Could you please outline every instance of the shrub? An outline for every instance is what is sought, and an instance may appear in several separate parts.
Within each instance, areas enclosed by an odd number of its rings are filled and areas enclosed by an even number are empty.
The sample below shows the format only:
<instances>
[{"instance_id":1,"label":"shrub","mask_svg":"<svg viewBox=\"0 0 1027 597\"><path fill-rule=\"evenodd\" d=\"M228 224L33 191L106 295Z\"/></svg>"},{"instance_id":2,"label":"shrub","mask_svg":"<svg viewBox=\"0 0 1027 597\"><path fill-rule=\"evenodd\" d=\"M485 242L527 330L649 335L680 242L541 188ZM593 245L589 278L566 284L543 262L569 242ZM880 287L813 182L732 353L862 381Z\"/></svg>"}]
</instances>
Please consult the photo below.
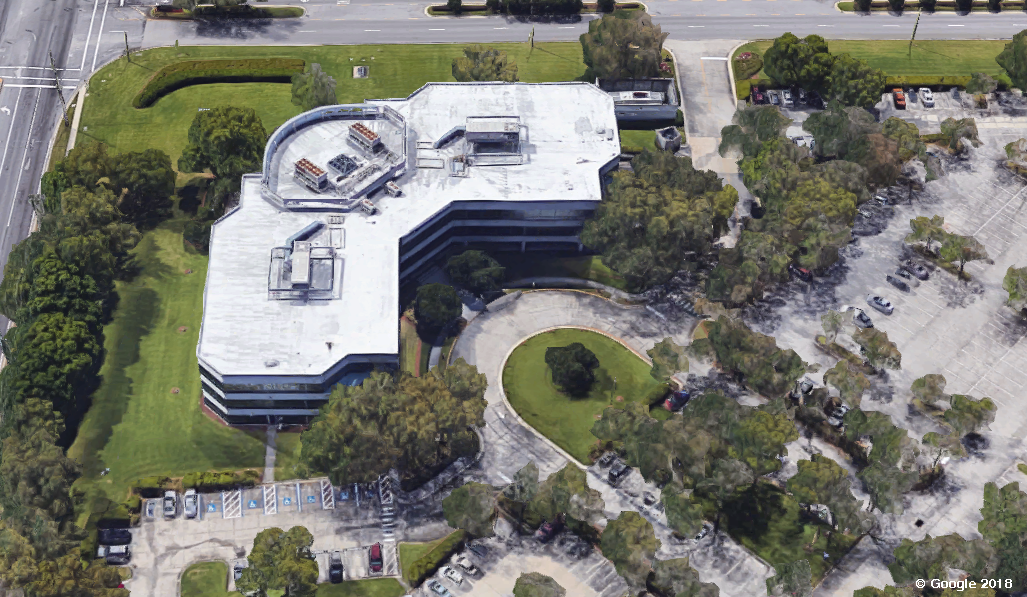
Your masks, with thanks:
<instances>
[{"instance_id":1,"label":"shrub","mask_svg":"<svg viewBox=\"0 0 1027 597\"><path fill-rule=\"evenodd\" d=\"M428 553L416 560L403 570L403 579L412 586L417 586L436 571L452 554L462 549L466 538L466 531L458 530L448 536Z\"/></svg>"},{"instance_id":2,"label":"shrub","mask_svg":"<svg viewBox=\"0 0 1027 597\"><path fill-rule=\"evenodd\" d=\"M193 488L201 492L209 492L227 490L242 487L253 487L260 475L255 471L248 469L244 471L197 472L186 474L182 480L182 488Z\"/></svg>"},{"instance_id":3,"label":"shrub","mask_svg":"<svg viewBox=\"0 0 1027 597\"><path fill-rule=\"evenodd\" d=\"M171 485L171 479L164 476L151 476L138 479L132 486L133 492L140 496L149 498L160 497L163 491Z\"/></svg>"},{"instance_id":4,"label":"shrub","mask_svg":"<svg viewBox=\"0 0 1027 597\"><path fill-rule=\"evenodd\" d=\"M871 0L854 0L854 10L860 12L869 12L871 7Z\"/></svg>"},{"instance_id":5,"label":"shrub","mask_svg":"<svg viewBox=\"0 0 1027 597\"><path fill-rule=\"evenodd\" d=\"M919 4L921 8L925 11L932 14L935 10L936 0L921 0Z\"/></svg>"},{"instance_id":6,"label":"shrub","mask_svg":"<svg viewBox=\"0 0 1027 597\"><path fill-rule=\"evenodd\" d=\"M598 11L606 13L611 12L615 9L616 5L616 0L598 0Z\"/></svg>"},{"instance_id":7,"label":"shrub","mask_svg":"<svg viewBox=\"0 0 1027 597\"><path fill-rule=\"evenodd\" d=\"M176 90L190 85L229 82L271 82L290 83L293 75L303 72L305 64L303 59L279 58L263 59L207 60L182 61L167 65L153 74L133 100L134 108L148 108L161 97Z\"/></svg>"},{"instance_id":8,"label":"shrub","mask_svg":"<svg viewBox=\"0 0 1027 597\"><path fill-rule=\"evenodd\" d=\"M642 403L652 406L662 403L671 389L669 383L664 382L650 389L646 394Z\"/></svg>"},{"instance_id":9,"label":"shrub","mask_svg":"<svg viewBox=\"0 0 1027 597\"><path fill-rule=\"evenodd\" d=\"M952 87L965 88L972 78L967 76L941 75L943 76L927 75L916 75L914 76L886 76L886 88L897 87L911 87L916 88L927 87L937 91Z\"/></svg>"},{"instance_id":10,"label":"shrub","mask_svg":"<svg viewBox=\"0 0 1027 597\"><path fill-rule=\"evenodd\" d=\"M462 11L462 0L447 0L447 8L455 14L460 14Z\"/></svg>"},{"instance_id":11,"label":"shrub","mask_svg":"<svg viewBox=\"0 0 1027 597\"><path fill-rule=\"evenodd\" d=\"M123 505L130 513L136 513L140 512L142 502L141 497L135 494L131 494L123 503Z\"/></svg>"},{"instance_id":12,"label":"shrub","mask_svg":"<svg viewBox=\"0 0 1027 597\"><path fill-rule=\"evenodd\" d=\"M744 52L735 57L733 64L734 74L736 80L745 80L758 73L763 67L763 59L757 52Z\"/></svg>"}]
</instances>

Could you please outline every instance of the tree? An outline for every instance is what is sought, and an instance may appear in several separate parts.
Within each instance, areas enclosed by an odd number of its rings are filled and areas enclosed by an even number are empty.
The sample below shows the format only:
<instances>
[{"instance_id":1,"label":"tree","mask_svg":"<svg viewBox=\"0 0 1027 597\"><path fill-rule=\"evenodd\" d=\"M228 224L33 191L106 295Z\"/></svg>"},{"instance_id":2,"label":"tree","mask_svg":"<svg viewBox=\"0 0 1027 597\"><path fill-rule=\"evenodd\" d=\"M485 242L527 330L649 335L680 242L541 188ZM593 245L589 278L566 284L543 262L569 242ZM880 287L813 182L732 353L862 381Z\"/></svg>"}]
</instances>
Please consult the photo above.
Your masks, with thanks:
<instances>
[{"instance_id":1,"label":"tree","mask_svg":"<svg viewBox=\"0 0 1027 597\"><path fill-rule=\"evenodd\" d=\"M834 58L829 52L827 43L821 36L811 35L801 39L790 33L786 33L775 39L773 44L764 54L764 72L779 85L784 86L796 85L809 89L821 89L833 66Z\"/></svg>"},{"instance_id":2,"label":"tree","mask_svg":"<svg viewBox=\"0 0 1027 597\"><path fill-rule=\"evenodd\" d=\"M172 166L170 158L165 152L154 149L150 149L140 152L130 152L116 155L111 160L111 183L118 194L125 190L117 206L125 220L137 226L152 227L171 215L172 207L171 197L175 191L176 174Z\"/></svg>"},{"instance_id":3,"label":"tree","mask_svg":"<svg viewBox=\"0 0 1027 597\"><path fill-rule=\"evenodd\" d=\"M939 400L944 400L948 399L948 395L944 393L944 389L947 383L945 377L939 374L928 374L912 382L910 390L914 397L911 403L919 410L924 411L937 408L935 405Z\"/></svg>"},{"instance_id":4,"label":"tree","mask_svg":"<svg viewBox=\"0 0 1027 597\"><path fill-rule=\"evenodd\" d=\"M605 13L609 13L614 11L616 7L616 0L598 0L597 5L599 11Z\"/></svg>"},{"instance_id":5,"label":"tree","mask_svg":"<svg viewBox=\"0 0 1027 597\"><path fill-rule=\"evenodd\" d=\"M0 475L5 485L6 496L5 514L28 521L35 518L34 511L42 512L48 518L60 523L74 517L74 506L71 495L71 485L80 475L80 469L77 463L67 457L62 449L54 443L58 433L51 433L45 429L30 429L27 424L3 440L3 453L0 462Z\"/></svg>"},{"instance_id":6,"label":"tree","mask_svg":"<svg viewBox=\"0 0 1027 597\"><path fill-rule=\"evenodd\" d=\"M775 565L776 575L766 580L767 591L768 597L812 597L812 574L808 559L801 559L788 564Z\"/></svg>"},{"instance_id":7,"label":"tree","mask_svg":"<svg viewBox=\"0 0 1027 597\"><path fill-rule=\"evenodd\" d=\"M837 337L837 334L843 329L845 321L844 316L838 311L830 310L821 317L822 328L824 331L828 343L833 343Z\"/></svg>"},{"instance_id":8,"label":"tree","mask_svg":"<svg viewBox=\"0 0 1027 597\"><path fill-rule=\"evenodd\" d=\"M898 143L899 149L899 160L904 163L913 158L918 158L926 164L926 144L921 140L919 128L913 123L896 117L890 117L883 123L882 134Z\"/></svg>"},{"instance_id":9,"label":"tree","mask_svg":"<svg viewBox=\"0 0 1027 597\"><path fill-rule=\"evenodd\" d=\"M950 568L963 570L975 578L989 577L993 575L996 563L995 550L983 539L968 541L956 534L937 537L927 536L918 543L904 537L894 551L895 561L888 566L894 581L898 584L912 583L915 579L946 579Z\"/></svg>"},{"instance_id":10,"label":"tree","mask_svg":"<svg viewBox=\"0 0 1027 597\"><path fill-rule=\"evenodd\" d=\"M318 565L310 549L314 538L303 526L296 526L287 531L277 528L270 528L262 531L255 537L253 547L247 558L249 564L236 584L240 591L247 594L253 592L260 597L266 597L269 590L283 590L286 597L299 597L313 595L317 587L318 573Z\"/></svg>"},{"instance_id":11,"label":"tree","mask_svg":"<svg viewBox=\"0 0 1027 597\"><path fill-rule=\"evenodd\" d=\"M971 117L961 119L947 118L940 124L941 134L947 138L949 149L955 152L961 152L964 148L963 139L969 141L973 147L977 147L981 145L978 134L975 119Z\"/></svg>"},{"instance_id":12,"label":"tree","mask_svg":"<svg viewBox=\"0 0 1027 597\"><path fill-rule=\"evenodd\" d=\"M555 521L562 514L584 523L590 523L602 517L605 505L598 491L589 487L585 472L569 462L564 468L550 475L538 488L537 492L529 503L529 509L538 521Z\"/></svg>"},{"instance_id":13,"label":"tree","mask_svg":"<svg viewBox=\"0 0 1027 597\"><path fill-rule=\"evenodd\" d=\"M944 238L940 251L941 258L947 261L954 262L958 261L961 275L964 271L965 263L970 261L983 260L989 259L988 253L982 244L973 237L954 234L947 234Z\"/></svg>"},{"instance_id":14,"label":"tree","mask_svg":"<svg viewBox=\"0 0 1027 597\"><path fill-rule=\"evenodd\" d=\"M663 597L719 597L719 587L712 583L701 583L698 574L690 565L687 556L678 559L666 560L657 560L653 567L654 573L648 585Z\"/></svg>"},{"instance_id":15,"label":"tree","mask_svg":"<svg viewBox=\"0 0 1027 597\"><path fill-rule=\"evenodd\" d=\"M933 455L932 467L937 467L940 461L944 457L964 457L966 453L959 436L951 433L943 435L937 432L929 432L923 436L921 442L927 452Z\"/></svg>"},{"instance_id":16,"label":"tree","mask_svg":"<svg viewBox=\"0 0 1027 597\"><path fill-rule=\"evenodd\" d=\"M239 192L242 174L260 171L267 135L260 119L252 108L221 106L199 113L195 116L188 132L188 144L178 161L178 170L182 172L201 172L208 168L217 179L207 195L217 204L211 207L214 219L222 214L224 201L228 195Z\"/></svg>"},{"instance_id":17,"label":"tree","mask_svg":"<svg viewBox=\"0 0 1027 597\"><path fill-rule=\"evenodd\" d=\"M574 396L583 396L588 393L595 380L595 370L599 368L600 362L593 352L589 350L582 344L576 342L564 347L550 347L546 349L545 361L551 372L553 383L560 387L562 391Z\"/></svg>"},{"instance_id":18,"label":"tree","mask_svg":"<svg viewBox=\"0 0 1027 597\"><path fill-rule=\"evenodd\" d=\"M446 263L445 268L447 274L456 285L461 286L480 296L487 292L495 291L500 289L505 275L505 269L494 259L485 252L476 250L469 250L449 258Z\"/></svg>"},{"instance_id":19,"label":"tree","mask_svg":"<svg viewBox=\"0 0 1027 597\"><path fill-rule=\"evenodd\" d=\"M871 499L871 509L877 508L886 513L901 513L903 509L901 496L910 490L918 478L915 468L918 451L905 429L896 427L888 415L878 412L867 412L857 409L846 412L844 432L847 439L855 446L865 445L865 440L870 442L869 452L856 453L852 456L869 464L857 473L857 477L865 484Z\"/></svg>"},{"instance_id":20,"label":"tree","mask_svg":"<svg viewBox=\"0 0 1027 597\"><path fill-rule=\"evenodd\" d=\"M1005 303L1023 315L1027 315L1027 267L1017 268L1010 266L1007 270L1006 274L1003 280L1003 289L1007 291L1009 297Z\"/></svg>"},{"instance_id":21,"label":"tree","mask_svg":"<svg viewBox=\"0 0 1027 597\"><path fill-rule=\"evenodd\" d=\"M976 72L971 75L971 78L965 88L966 92L970 94L989 94L996 90L998 84L996 80L984 73Z\"/></svg>"},{"instance_id":22,"label":"tree","mask_svg":"<svg viewBox=\"0 0 1027 597\"><path fill-rule=\"evenodd\" d=\"M614 564L618 573L633 587L644 587L651 570L656 551L660 548L661 542L656 538L652 525L638 513L633 511L623 511L618 517L608 523L601 536L601 548L604 556Z\"/></svg>"},{"instance_id":23,"label":"tree","mask_svg":"<svg viewBox=\"0 0 1027 597\"><path fill-rule=\"evenodd\" d=\"M922 242L928 252L931 252L932 241L944 239L948 233L944 228L944 217L936 215L929 218L922 216L910 220L910 225L913 232L905 237L905 242L910 243L915 243Z\"/></svg>"},{"instance_id":24,"label":"tree","mask_svg":"<svg viewBox=\"0 0 1027 597\"><path fill-rule=\"evenodd\" d=\"M840 530L857 534L869 528L873 518L862 511L863 502L854 498L851 489L851 483L848 472L830 458L819 454L813 454L810 460L797 461L798 471L796 475L788 479L787 484L788 491L792 493L799 502L810 504L821 504L828 507L832 515L831 526Z\"/></svg>"},{"instance_id":25,"label":"tree","mask_svg":"<svg viewBox=\"0 0 1027 597\"><path fill-rule=\"evenodd\" d=\"M732 495L740 488L750 486L756 482L757 478L752 469L743 462L729 457L714 459L711 465L711 475L697 483L696 490L714 498L716 506L716 518L714 524L714 534L719 533L721 518L725 504Z\"/></svg>"},{"instance_id":26,"label":"tree","mask_svg":"<svg viewBox=\"0 0 1027 597\"><path fill-rule=\"evenodd\" d=\"M62 313L46 313L37 317L19 341L17 350L18 390L27 395L41 397L53 402L57 409L66 412L74 408L79 400L85 400L94 389L97 381L96 375L102 360L102 344L85 322L75 320Z\"/></svg>"},{"instance_id":27,"label":"tree","mask_svg":"<svg viewBox=\"0 0 1027 597\"><path fill-rule=\"evenodd\" d=\"M805 372L805 365L795 351L778 349L774 338L752 331L741 321L722 316L715 321L706 321L708 334L707 342L700 341L692 346L709 346L721 368L742 378L749 387L767 397L782 396L791 390L795 381Z\"/></svg>"},{"instance_id":28,"label":"tree","mask_svg":"<svg viewBox=\"0 0 1027 597\"><path fill-rule=\"evenodd\" d=\"M1002 52L996 57L996 61L1005 71L1014 86L1022 90L1027 89L1027 29L1014 35L1010 42L1006 44Z\"/></svg>"},{"instance_id":29,"label":"tree","mask_svg":"<svg viewBox=\"0 0 1027 597\"><path fill-rule=\"evenodd\" d=\"M53 249L48 249L46 253L38 258L33 265L33 282L23 309L13 318L17 321L27 323L46 313L62 313L85 323L93 333L98 330L103 314L102 304L103 298L95 281L91 276L81 274L79 267L60 258Z\"/></svg>"},{"instance_id":30,"label":"tree","mask_svg":"<svg viewBox=\"0 0 1027 597\"><path fill-rule=\"evenodd\" d=\"M492 526L496 515L496 507L495 490L489 485L471 482L454 489L443 501L443 513L449 525L454 528L463 529L472 535L478 537L488 537L494 534Z\"/></svg>"},{"instance_id":31,"label":"tree","mask_svg":"<svg viewBox=\"0 0 1027 597\"><path fill-rule=\"evenodd\" d=\"M870 66L866 60L855 58L846 52L835 57L825 81L828 97L845 105L866 108L872 107L878 102L884 89L886 77L883 71Z\"/></svg>"},{"instance_id":32,"label":"tree","mask_svg":"<svg viewBox=\"0 0 1027 597\"><path fill-rule=\"evenodd\" d=\"M370 482L395 467L403 477L418 474L423 470L432 470L448 461L478 451L477 438L474 429L484 426L484 394L487 384L484 376L461 358L442 373L436 368L419 379L404 373L395 377L385 372L374 372L360 387L336 386L329 400L303 435L302 461L313 470L325 471L335 484Z\"/></svg>"},{"instance_id":33,"label":"tree","mask_svg":"<svg viewBox=\"0 0 1027 597\"><path fill-rule=\"evenodd\" d=\"M851 408L859 407L862 396L871 386L869 379L848 361L842 360L824 374L824 383L836 388L842 401Z\"/></svg>"},{"instance_id":34,"label":"tree","mask_svg":"<svg viewBox=\"0 0 1027 597\"><path fill-rule=\"evenodd\" d=\"M996 406L988 397L977 400L970 396L955 394L950 397L951 407L942 414L943 421L960 437L987 427L995 420Z\"/></svg>"},{"instance_id":35,"label":"tree","mask_svg":"<svg viewBox=\"0 0 1027 597\"><path fill-rule=\"evenodd\" d=\"M462 10L462 0L447 0L447 8L453 13L457 15L461 14Z\"/></svg>"},{"instance_id":36,"label":"tree","mask_svg":"<svg viewBox=\"0 0 1027 597\"><path fill-rule=\"evenodd\" d=\"M552 578L537 572L527 572L520 575L516 581L513 591L514 597L564 597L567 591L562 587Z\"/></svg>"},{"instance_id":37,"label":"tree","mask_svg":"<svg viewBox=\"0 0 1027 597\"><path fill-rule=\"evenodd\" d=\"M615 79L636 78L650 78L659 76L662 59L662 45L668 34L663 33L659 25L653 25L651 17L640 11L626 19L616 15L606 15L600 19L589 21L589 32L580 36L584 62L590 70L589 78Z\"/></svg>"},{"instance_id":38,"label":"tree","mask_svg":"<svg viewBox=\"0 0 1027 597\"><path fill-rule=\"evenodd\" d=\"M515 474L511 483L504 488L501 495L504 509L512 514L519 520L523 521L528 505L535 497L539 490L539 471L533 460L531 461Z\"/></svg>"},{"instance_id":39,"label":"tree","mask_svg":"<svg viewBox=\"0 0 1027 597\"><path fill-rule=\"evenodd\" d=\"M113 171L111 158L108 154L108 146L103 143L89 143L79 145L72 149L61 163L67 182L66 188L77 186L85 187L88 191L93 191L98 183L105 178L109 182Z\"/></svg>"},{"instance_id":40,"label":"tree","mask_svg":"<svg viewBox=\"0 0 1027 597\"><path fill-rule=\"evenodd\" d=\"M894 343L889 340L887 333L876 328L858 329L853 336L854 341L861 347L861 351L871 366L875 368L883 367L896 370L901 367L901 354Z\"/></svg>"},{"instance_id":41,"label":"tree","mask_svg":"<svg viewBox=\"0 0 1027 597\"><path fill-rule=\"evenodd\" d=\"M721 132L722 140L718 150L722 157L732 148L737 146L745 157L754 157L762 151L765 143L778 139L785 130L792 122L773 106L750 106L738 109L733 117L733 124L723 128ZM795 146L789 143L787 150L795 153L799 151Z\"/></svg>"},{"instance_id":42,"label":"tree","mask_svg":"<svg viewBox=\"0 0 1027 597\"><path fill-rule=\"evenodd\" d=\"M455 290L449 285L437 283L432 283L418 287L414 304L414 313L417 323L418 331L422 337L428 338L433 340L442 330L462 313L462 304Z\"/></svg>"},{"instance_id":43,"label":"tree","mask_svg":"<svg viewBox=\"0 0 1027 597\"><path fill-rule=\"evenodd\" d=\"M995 570L995 578L1012 579L1012 587L1001 587L1008 593L1022 592L1027 586L1027 519L1027 495L1019 490L1019 484L1015 482L1007 484L1000 489L995 483L990 482L985 485L983 506L980 511L984 518L978 524L978 530L999 555L1000 561Z\"/></svg>"},{"instance_id":44,"label":"tree","mask_svg":"<svg viewBox=\"0 0 1027 597\"><path fill-rule=\"evenodd\" d=\"M323 106L337 105L336 88L336 83L335 79L323 71L319 63L311 63L306 66L303 73L297 73L292 76L292 104L300 107L305 112Z\"/></svg>"},{"instance_id":45,"label":"tree","mask_svg":"<svg viewBox=\"0 0 1027 597\"><path fill-rule=\"evenodd\" d=\"M701 504L693 500L688 494L665 491L662 496L667 516L667 523L673 530L689 538L699 532L702 527L704 518Z\"/></svg>"},{"instance_id":46,"label":"tree","mask_svg":"<svg viewBox=\"0 0 1027 597\"><path fill-rule=\"evenodd\" d=\"M515 62L508 61L507 52L476 44L463 49L464 56L453 59L452 74L457 81L462 82L485 81L517 82L517 66Z\"/></svg>"},{"instance_id":47,"label":"tree","mask_svg":"<svg viewBox=\"0 0 1027 597\"><path fill-rule=\"evenodd\" d=\"M655 344L653 348L647 351L647 355L651 358L653 363L650 375L655 379L661 381L667 381L677 372L687 372L689 368L689 362L683 347L676 344L671 337L667 337Z\"/></svg>"}]
</instances>

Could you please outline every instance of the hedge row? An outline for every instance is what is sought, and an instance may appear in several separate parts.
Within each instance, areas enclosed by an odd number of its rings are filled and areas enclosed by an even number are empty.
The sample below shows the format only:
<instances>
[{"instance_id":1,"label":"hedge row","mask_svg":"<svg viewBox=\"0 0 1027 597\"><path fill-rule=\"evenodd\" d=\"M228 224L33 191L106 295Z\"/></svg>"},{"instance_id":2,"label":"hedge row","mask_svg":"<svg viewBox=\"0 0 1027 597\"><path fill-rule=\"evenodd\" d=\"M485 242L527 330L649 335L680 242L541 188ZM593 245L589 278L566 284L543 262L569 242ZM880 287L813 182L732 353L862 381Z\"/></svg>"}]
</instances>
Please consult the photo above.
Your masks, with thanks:
<instances>
[{"instance_id":1,"label":"hedge row","mask_svg":"<svg viewBox=\"0 0 1027 597\"><path fill-rule=\"evenodd\" d=\"M136 108L145 108L150 106L161 97L183 87L199 84L235 82L270 82L285 83L290 82L292 75L303 72L305 63L303 59L281 58L264 59L198 60L177 62L165 66L152 75L134 99L132 104Z\"/></svg>"},{"instance_id":2,"label":"hedge row","mask_svg":"<svg viewBox=\"0 0 1027 597\"><path fill-rule=\"evenodd\" d=\"M163 476L151 476L137 479L132 485L133 492L143 497L151 498L160 497L166 489L170 488L173 482L169 477Z\"/></svg>"},{"instance_id":3,"label":"hedge row","mask_svg":"<svg viewBox=\"0 0 1027 597\"><path fill-rule=\"evenodd\" d=\"M410 586L417 586L430 576L454 553L462 548L466 539L466 531L458 530L449 535L430 551L403 570L403 577Z\"/></svg>"},{"instance_id":4,"label":"hedge row","mask_svg":"<svg viewBox=\"0 0 1027 597\"><path fill-rule=\"evenodd\" d=\"M184 489L193 488L201 492L208 492L228 490L243 487L250 487L255 486L261 475L257 470L247 469L242 471L200 472L186 474L181 481Z\"/></svg>"},{"instance_id":5,"label":"hedge row","mask_svg":"<svg viewBox=\"0 0 1027 597\"><path fill-rule=\"evenodd\" d=\"M915 88L927 87L935 91L943 91L955 87L962 89L971 81L971 76L933 75L915 75L911 76L886 76L886 91L894 87ZM769 89L777 88L776 83L769 78L740 80L735 82L736 94L737 99L742 100L748 99L751 93L751 88L761 85ZM998 88L1004 90L1010 88L1011 84L1007 75L1001 74L995 78L998 83Z\"/></svg>"},{"instance_id":6,"label":"hedge row","mask_svg":"<svg viewBox=\"0 0 1027 597\"><path fill-rule=\"evenodd\" d=\"M764 65L764 61L758 53L753 52L749 52L750 57L746 59L735 57L733 64L734 75L736 80L743 80L748 79L761 71Z\"/></svg>"}]
</instances>

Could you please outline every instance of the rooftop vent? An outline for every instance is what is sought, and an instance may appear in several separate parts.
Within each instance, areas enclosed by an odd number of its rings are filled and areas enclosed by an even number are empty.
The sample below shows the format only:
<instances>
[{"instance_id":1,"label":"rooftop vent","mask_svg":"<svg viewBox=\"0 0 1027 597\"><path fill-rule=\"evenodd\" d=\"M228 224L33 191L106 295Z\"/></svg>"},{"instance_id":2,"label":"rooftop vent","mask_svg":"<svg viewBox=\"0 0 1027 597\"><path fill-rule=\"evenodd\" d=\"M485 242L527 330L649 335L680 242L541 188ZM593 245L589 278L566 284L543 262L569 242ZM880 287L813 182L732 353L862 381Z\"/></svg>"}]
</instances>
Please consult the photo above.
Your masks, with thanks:
<instances>
[{"instance_id":1,"label":"rooftop vent","mask_svg":"<svg viewBox=\"0 0 1027 597\"><path fill-rule=\"evenodd\" d=\"M311 243L303 241L295 241L293 245L292 261L291 284L293 288L304 288L309 286L310 282L310 263Z\"/></svg>"}]
</instances>

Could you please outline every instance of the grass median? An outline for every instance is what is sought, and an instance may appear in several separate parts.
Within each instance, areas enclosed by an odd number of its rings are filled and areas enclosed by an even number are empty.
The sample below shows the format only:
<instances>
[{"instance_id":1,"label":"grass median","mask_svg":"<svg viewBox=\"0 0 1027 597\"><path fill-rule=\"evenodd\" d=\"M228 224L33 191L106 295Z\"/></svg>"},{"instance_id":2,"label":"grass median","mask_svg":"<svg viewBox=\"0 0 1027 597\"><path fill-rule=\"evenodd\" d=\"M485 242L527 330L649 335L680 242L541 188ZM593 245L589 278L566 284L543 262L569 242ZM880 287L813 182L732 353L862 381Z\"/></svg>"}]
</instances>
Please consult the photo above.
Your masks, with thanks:
<instances>
[{"instance_id":1,"label":"grass median","mask_svg":"<svg viewBox=\"0 0 1027 597\"><path fill-rule=\"evenodd\" d=\"M659 383L650 376L650 365L622 344L599 333L581 329L558 329L534 336L516 348L510 356L503 371L503 387L510 404L526 422L583 463L589 464L589 450L599 441L591 433L591 428L606 407L619 407L626 401L643 400ZM547 348L568 345L578 341L597 356L600 364L592 390L584 398L572 398L563 393L553 384L549 369L544 360Z\"/></svg>"},{"instance_id":2,"label":"grass median","mask_svg":"<svg viewBox=\"0 0 1027 597\"><path fill-rule=\"evenodd\" d=\"M184 572L181 579L180 592L180 597L209 597L238 596L242 594L236 592L228 593L227 586L228 567L226 562L203 562L191 565Z\"/></svg>"},{"instance_id":3,"label":"grass median","mask_svg":"<svg viewBox=\"0 0 1027 597\"><path fill-rule=\"evenodd\" d=\"M452 60L461 55L466 44L434 44L430 45L369 45L298 47L280 46L208 46L156 48L132 54L131 63L121 58L106 66L91 78L88 98L82 117L78 143L105 142L114 153L155 148L166 152L175 163L186 145L188 129L198 110L223 105L254 108L269 132L301 111L291 101L291 86L283 83L232 83L197 85L177 90L144 109L132 108L132 100L152 74L167 64L180 60L282 57L303 59L308 63L317 63L337 81L337 98L340 103L358 103L370 98L406 97L428 82L452 81ZM489 44L505 52L517 65L520 80L527 82L571 81L581 78L585 71L580 44L576 42L537 42L533 49L524 43ZM369 78L353 79L353 66L369 66Z\"/></svg>"}]
</instances>

